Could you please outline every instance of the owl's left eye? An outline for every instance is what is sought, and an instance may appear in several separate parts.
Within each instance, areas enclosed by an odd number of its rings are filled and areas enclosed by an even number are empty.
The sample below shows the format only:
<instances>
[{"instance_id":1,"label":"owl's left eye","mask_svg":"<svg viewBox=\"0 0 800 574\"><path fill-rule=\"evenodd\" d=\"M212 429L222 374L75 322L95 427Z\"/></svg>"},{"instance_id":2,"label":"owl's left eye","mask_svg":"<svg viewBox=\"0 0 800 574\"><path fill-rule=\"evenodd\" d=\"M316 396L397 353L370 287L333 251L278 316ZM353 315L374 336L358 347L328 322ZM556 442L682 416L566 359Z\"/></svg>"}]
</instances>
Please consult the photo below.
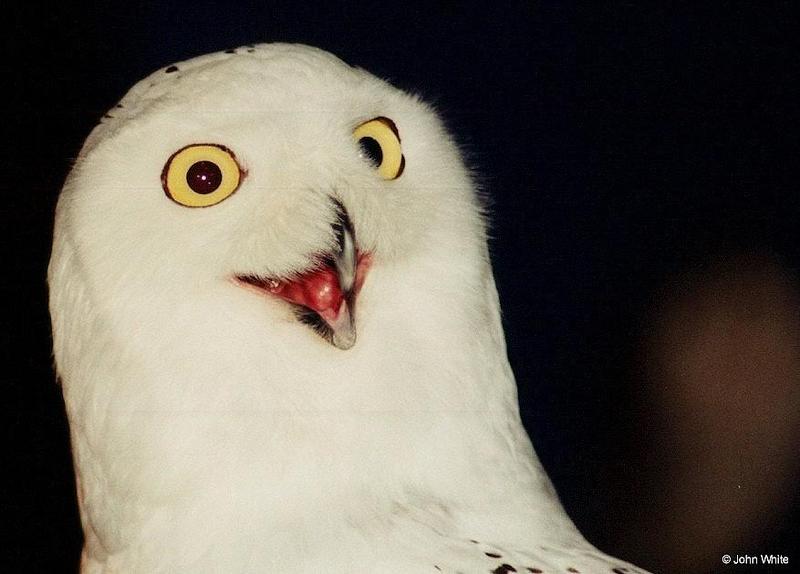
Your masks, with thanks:
<instances>
[{"instance_id":1,"label":"owl's left eye","mask_svg":"<svg viewBox=\"0 0 800 574\"><path fill-rule=\"evenodd\" d=\"M403 154L398 130L395 124L391 119L381 116L363 123L354 129L353 136L360 148L360 155L374 166L381 177L387 180L394 180L402 174L405 166L405 159Z\"/></svg>"},{"instance_id":2,"label":"owl's left eye","mask_svg":"<svg viewBox=\"0 0 800 574\"><path fill-rule=\"evenodd\" d=\"M216 144L192 144L177 151L167 161L162 172L162 186L168 197L177 203L189 207L207 207L219 203L234 193L239 186L242 176L242 171L232 151L224 146Z\"/></svg>"}]
</instances>

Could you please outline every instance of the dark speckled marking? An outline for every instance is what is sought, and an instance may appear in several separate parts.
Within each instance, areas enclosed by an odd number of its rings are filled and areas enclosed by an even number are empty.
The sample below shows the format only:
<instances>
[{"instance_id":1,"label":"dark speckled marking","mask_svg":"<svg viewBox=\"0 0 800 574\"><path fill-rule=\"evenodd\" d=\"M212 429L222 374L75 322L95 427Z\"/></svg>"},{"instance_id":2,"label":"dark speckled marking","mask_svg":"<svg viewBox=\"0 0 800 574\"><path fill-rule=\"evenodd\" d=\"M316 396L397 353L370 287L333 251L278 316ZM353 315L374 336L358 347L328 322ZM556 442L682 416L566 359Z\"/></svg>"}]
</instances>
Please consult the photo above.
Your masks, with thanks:
<instances>
[{"instance_id":1,"label":"dark speckled marking","mask_svg":"<svg viewBox=\"0 0 800 574\"><path fill-rule=\"evenodd\" d=\"M178 71L179 69L177 66L173 65L166 68L165 73L172 73Z\"/></svg>"},{"instance_id":2,"label":"dark speckled marking","mask_svg":"<svg viewBox=\"0 0 800 574\"><path fill-rule=\"evenodd\" d=\"M123 108L124 106L120 103L119 103L114 107L119 108Z\"/></svg>"},{"instance_id":3,"label":"dark speckled marking","mask_svg":"<svg viewBox=\"0 0 800 574\"><path fill-rule=\"evenodd\" d=\"M236 52L236 50L234 49L229 49L224 51L226 52L224 53L229 54L235 54Z\"/></svg>"},{"instance_id":4,"label":"dark speckled marking","mask_svg":"<svg viewBox=\"0 0 800 574\"><path fill-rule=\"evenodd\" d=\"M254 53L255 51L255 50L251 48L252 49L248 49L247 52L250 53Z\"/></svg>"},{"instance_id":5,"label":"dark speckled marking","mask_svg":"<svg viewBox=\"0 0 800 574\"><path fill-rule=\"evenodd\" d=\"M620 567L618 568L612 568L612 572L615 574L624 574L628 572L628 570L629 569Z\"/></svg>"},{"instance_id":6,"label":"dark speckled marking","mask_svg":"<svg viewBox=\"0 0 800 574\"><path fill-rule=\"evenodd\" d=\"M104 113L103 118L112 118L114 117L109 114L105 114Z\"/></svg>"},{"instance_id":7,"label":"dark speckled marking","mask_svg":"<svg viewBox=\"0 0 800 574\"><path fill-rule=\"evenodd\" d=\"M568 567L566 571L574 574L580 574L580 571L573 567Z\"/></svg>"},{"instance_id":8,"label":"dark speckled marking","mask_svg":"<svg viewBox=\"0 0 800 574\"><path fill-rule=\"evenodd\" d=\"M518 572L513 566L505 563L490 572L493 574L506 574L512 572Z\"/></svg>"},{"instance_id":9,"label":"dark speckled marking","mask_svg":"<svg viewBox=\"0 0 800 574\"><path fill-rule=\"evenodd\" d=\"M434 565L434 567L436 570L441 572L441 568L437 565Z\"/></svg>"},{"instance_id":10,"label":"dark speckled marking","mask_svg":"<svg viewBox=\"0 0 800 574\"><path fill-rule=\"evenodd\" d=\"M474 544L479 544L479 542L477 540L471 539L468 541Z\"/></svg>"},{"instance_id":11,"label":"dark speckled marking","mask_svg":"<svg viewBox=\"0 0 800 574\"><path fill-rule=\"evenodd\" d=\"M529 567L527 569L530 573L537 574L542 574L543 572L541 569Z\"/></svg>"},{"instance_id":12,"label":"dark speckled marking","mask_svg":"<svg viewBox=\"0 0 800 574\"><path fill-rule=\"evenodd\" d=\"M502 558L502 555L497 553L489 552L484 552L485 555L492 558Z\"/></svg>"}]
</instances>

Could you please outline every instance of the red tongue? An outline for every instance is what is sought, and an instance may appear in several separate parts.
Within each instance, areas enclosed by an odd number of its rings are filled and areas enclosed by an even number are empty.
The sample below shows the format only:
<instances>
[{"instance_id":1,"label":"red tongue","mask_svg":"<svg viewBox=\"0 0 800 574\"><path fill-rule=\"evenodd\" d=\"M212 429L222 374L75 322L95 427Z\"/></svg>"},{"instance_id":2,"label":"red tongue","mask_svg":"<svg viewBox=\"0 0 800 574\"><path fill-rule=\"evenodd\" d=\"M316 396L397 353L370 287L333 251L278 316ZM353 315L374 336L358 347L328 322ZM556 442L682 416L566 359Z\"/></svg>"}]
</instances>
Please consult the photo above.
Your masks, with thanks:
<instances>
[{"instance_id":1,"label":"red tongue","mask_svg":"<svg viewBox=\"0 0 800 574\"><path fill-rule=\"evenodd\" d=\"M337 319L344 298L335 269L330 264L304 274L293 281L282 281L275 286L270 288L271 292L288 301L305 306L315 311L325 320L330 321Z\"/></svg>"}]
</instances>

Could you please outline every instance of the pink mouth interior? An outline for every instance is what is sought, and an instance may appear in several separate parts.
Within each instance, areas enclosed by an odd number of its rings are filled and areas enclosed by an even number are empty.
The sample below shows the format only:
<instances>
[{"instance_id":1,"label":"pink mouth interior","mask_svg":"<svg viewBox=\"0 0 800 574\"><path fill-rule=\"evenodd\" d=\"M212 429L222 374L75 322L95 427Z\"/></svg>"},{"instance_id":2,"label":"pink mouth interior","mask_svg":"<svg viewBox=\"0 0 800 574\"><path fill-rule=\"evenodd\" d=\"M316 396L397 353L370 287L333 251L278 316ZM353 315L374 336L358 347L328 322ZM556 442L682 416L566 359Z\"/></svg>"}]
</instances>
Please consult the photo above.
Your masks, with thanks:
<instances>
[{"instance_id":1,"label":"pink mouth interior","mask_svg":"<svg viewBox=\"0 0 800 574\"><path fill-rule=\"evenodd\" d=\"M269 292L283 299L308 308L319 314L326 322L331 323L337 319L347 296L342 290L336 270L330 263L305 273L292 280L277 280L269 281L266 288ZM356 274L351 296L356 295L360 289L371 261L368 254L358 254Z\"/></svg>"}]
</instances>

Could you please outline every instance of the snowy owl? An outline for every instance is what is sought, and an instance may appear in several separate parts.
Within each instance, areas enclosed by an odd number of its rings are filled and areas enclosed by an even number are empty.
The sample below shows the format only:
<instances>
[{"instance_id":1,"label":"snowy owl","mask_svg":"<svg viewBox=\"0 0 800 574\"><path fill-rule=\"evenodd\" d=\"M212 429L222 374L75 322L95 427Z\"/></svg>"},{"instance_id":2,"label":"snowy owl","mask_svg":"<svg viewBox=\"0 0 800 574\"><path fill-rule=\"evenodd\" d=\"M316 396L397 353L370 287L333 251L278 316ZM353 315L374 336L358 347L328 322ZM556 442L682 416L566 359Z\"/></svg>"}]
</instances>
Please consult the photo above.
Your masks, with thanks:
<instances>
[{"instance_id":1,"label":"snowy owl","mask_svg":"<svg viewBox=\"0 0 800 574\"><path fill-rule=\"evenodd\" d=\"M588 544L564 512L521 424L514 378L507 360L498 299L487 250L486 225L471 175L434 111L418 99L323 51L299 45L266 44L207 55L161 69L136 85L90 134L59 198L49 276L55 359L69 418L85 544L80 565L83 573L510 573L642 573L635 566L608 556Z\"/></svg>"}]
</instances>

